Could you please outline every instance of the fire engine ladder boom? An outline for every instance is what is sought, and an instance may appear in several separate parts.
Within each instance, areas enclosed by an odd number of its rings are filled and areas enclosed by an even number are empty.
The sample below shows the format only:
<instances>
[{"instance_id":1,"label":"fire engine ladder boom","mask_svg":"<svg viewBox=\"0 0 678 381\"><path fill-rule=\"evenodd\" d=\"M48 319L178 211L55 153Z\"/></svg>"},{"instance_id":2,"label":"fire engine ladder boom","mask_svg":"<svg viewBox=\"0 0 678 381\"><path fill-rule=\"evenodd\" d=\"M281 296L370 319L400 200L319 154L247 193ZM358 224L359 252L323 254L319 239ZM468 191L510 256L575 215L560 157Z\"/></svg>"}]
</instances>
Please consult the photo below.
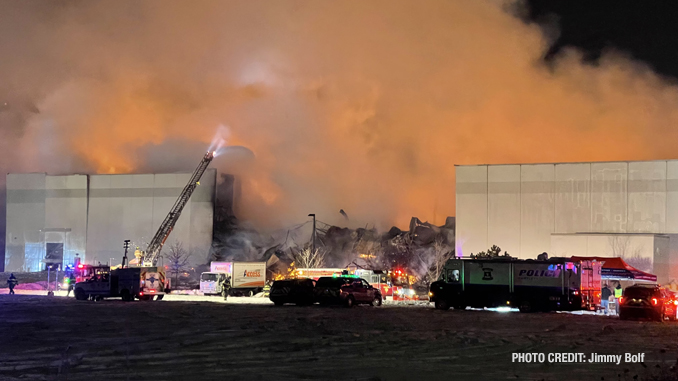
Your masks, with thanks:
<instances>
[{"instance_id":1,"label":"fire engine ladder boom","mask_svg":"<svg viewBox=\"0 0 678 381\"><path fill-rule=\"evenodd\" d=\"M156 266L160 253L164 244L174 227L180 216L183 209L188 202L198 183L210 163L214 157L214 152L207 152L194 172L189 181L182 191L171 210L162 223L148 246L143 258L143 262L144 266Z\"/></svg>"}]
</instances>

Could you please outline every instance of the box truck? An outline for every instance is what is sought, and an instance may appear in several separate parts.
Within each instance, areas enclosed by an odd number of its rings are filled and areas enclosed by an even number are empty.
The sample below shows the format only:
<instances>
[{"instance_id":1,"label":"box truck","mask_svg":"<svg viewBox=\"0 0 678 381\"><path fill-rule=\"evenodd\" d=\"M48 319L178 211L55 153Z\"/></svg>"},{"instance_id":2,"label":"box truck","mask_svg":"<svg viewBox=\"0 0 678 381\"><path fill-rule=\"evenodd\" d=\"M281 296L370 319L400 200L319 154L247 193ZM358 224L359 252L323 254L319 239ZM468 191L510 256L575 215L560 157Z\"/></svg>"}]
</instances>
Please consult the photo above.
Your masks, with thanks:
<instances>
[{"instance_id":1,"label":"box truck","mask_svg":"<svg viewBox=\"0 0 678 381\"><path fill-rule=\"evenodd\" d=\"M219 283L220 276L226 276L230 277L231 287L229 295L246 295L251 296L262 291L265 285L266 279L266 262L212 262L210 265L210 272L201 273L200 290L205 295L221 295L221 287Z\"/></svg>"}]
</instances>

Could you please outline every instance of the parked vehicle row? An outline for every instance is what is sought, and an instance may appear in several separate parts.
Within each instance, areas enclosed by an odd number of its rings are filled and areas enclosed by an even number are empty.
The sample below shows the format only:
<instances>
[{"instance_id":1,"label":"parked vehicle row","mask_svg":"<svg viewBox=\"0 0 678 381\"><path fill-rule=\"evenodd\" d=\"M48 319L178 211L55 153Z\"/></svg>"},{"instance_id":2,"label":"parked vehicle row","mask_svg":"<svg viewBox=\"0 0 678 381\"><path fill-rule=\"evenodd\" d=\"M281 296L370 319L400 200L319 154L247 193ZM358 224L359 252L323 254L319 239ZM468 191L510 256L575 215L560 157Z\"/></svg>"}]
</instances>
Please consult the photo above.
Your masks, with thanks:
<instances>
[{"instance_id":1,"label":"parked vehicle row","mask_svg":"<svg viewBox=\"0 0 678 381\"><path fill-rule=\"evenodd\" d=\"M375 306L381 306L383 299L381 291L371 285L364 279L353 276L334 276L330 277L321 277L316 281L309 279L302 279L280 280L274 282L271 288L269 299L277 306L289 303L300 305L309 305L315 303L323 305L343 305L350 307L359 304L365 304Z\"/></svg>"}]
</instances>

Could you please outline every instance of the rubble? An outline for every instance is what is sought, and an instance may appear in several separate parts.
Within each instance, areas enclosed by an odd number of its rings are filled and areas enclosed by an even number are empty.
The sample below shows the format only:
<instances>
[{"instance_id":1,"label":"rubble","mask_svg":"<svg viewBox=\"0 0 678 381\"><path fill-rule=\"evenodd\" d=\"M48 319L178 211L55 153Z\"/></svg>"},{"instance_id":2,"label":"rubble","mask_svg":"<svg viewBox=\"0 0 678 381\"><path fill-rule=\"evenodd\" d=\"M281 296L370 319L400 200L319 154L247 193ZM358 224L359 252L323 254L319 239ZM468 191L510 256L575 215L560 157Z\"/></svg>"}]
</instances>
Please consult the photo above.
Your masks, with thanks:
<instances>
[{"instance_id":1,"label":"rubble","mask_svg":"<svg viewBox=\"0 0 678 381\"><path fill-rule=\"evenodd\" d=\"M363 227L354 229L326 224L317 220L316 239L317 255L323 257L322 264L318 267L331 267L344 268L352 264L367 269L390 269L398 267L406 269L424 279L435 260L435 254L443 250L446 254L453 253L455 236L455 217L448 217L444 225L440 227L412 216L408 231L394 226L384 233L374 228ZM272 274L285 273L302 251L310 247L310 227L306 224L301 224L267 234L262 234L250 227L239 225L235 220L219 219L227 222L222 227L215 226L215 236L211 260L225 261L267 261ZM348 221L348 215L342 210L342 214ZM426 279L427 284L432 280Z\"/></svg>"}]
</instances>

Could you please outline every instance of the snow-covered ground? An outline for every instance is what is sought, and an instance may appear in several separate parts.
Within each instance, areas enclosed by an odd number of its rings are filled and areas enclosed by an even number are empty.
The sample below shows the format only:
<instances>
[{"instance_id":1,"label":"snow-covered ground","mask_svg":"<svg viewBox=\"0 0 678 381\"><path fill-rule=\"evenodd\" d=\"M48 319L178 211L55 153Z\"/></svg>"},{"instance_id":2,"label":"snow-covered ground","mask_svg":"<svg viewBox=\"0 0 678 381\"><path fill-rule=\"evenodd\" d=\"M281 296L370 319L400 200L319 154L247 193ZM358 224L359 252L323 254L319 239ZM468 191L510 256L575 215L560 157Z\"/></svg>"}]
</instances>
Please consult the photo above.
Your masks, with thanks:
<instances>
[{"instance_id":1,"label":"snow-covered ground","mask_svg":"<svg viewBox=\"0 0 678 381\"><path fill-rule=\"evenodd\" d=\"M265 298L231 297L225 304L221 298L195 295L168 295L162 302L78 301L71 298L30 295L33 291L20 290L17 295L0 295L0 379L135 380L425 380L487 379L548 380L633 380L635 374L644 379L674 364L678 355L678 323L622 322L613 317L567 314L527 314L478 310L456 311L437 311L424 302L388 303L381 307L275 307ZM513 352L546 353L567 352L610 354L645 353L645 364L598 364L512 363Z\"/></svg>"}]
</instances>

